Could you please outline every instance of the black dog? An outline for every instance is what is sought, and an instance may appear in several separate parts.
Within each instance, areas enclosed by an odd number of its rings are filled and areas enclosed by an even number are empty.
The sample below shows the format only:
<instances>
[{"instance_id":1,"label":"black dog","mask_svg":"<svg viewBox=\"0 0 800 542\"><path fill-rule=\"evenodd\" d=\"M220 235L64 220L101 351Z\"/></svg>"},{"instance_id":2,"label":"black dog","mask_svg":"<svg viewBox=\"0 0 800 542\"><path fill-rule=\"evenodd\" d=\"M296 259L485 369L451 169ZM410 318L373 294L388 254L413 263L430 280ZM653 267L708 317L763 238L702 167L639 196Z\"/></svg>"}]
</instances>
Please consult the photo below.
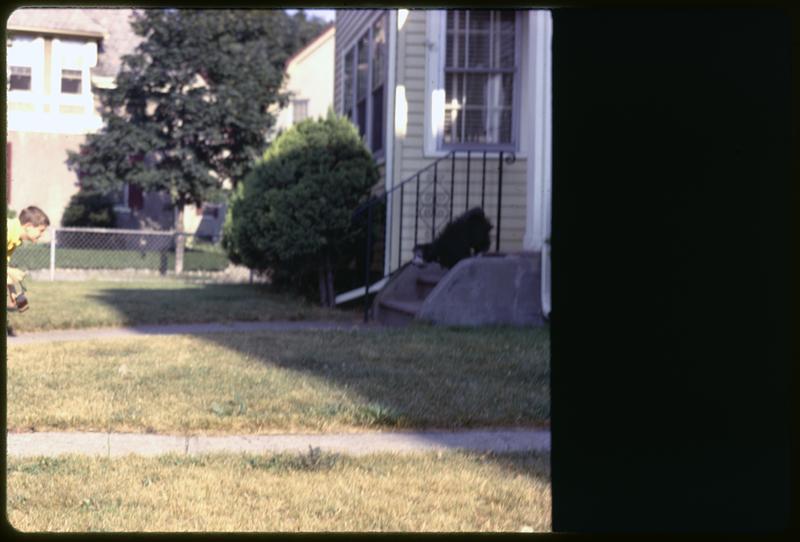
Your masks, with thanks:
<instances>
[{"instance_id":1,"label":"black dog","mask_svg":"<svg viewBox=\"0 0 800 542\"><path fill-rule=\"evenodd\" d=\"M423 262L437 262L445 268L451 268L462 259L488 250L490 246L490 238L489 233L493 227L485 216L483 209L476 207L466 212L449 224L445 228L433 242L417 245L414 249L414 263L419 265Z\"/></svg>"}]
</instances>

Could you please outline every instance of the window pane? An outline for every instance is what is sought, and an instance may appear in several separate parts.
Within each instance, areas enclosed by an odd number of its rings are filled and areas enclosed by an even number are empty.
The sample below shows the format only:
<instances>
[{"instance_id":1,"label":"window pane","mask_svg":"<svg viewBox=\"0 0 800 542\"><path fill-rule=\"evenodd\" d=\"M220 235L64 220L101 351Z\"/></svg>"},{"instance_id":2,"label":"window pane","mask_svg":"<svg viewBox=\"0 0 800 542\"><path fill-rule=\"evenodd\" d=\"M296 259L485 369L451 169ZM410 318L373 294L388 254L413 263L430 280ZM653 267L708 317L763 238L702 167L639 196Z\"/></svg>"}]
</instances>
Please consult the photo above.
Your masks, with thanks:
<instances>
[{"instance_id":1,"label":"window pane","mask_svg":"<svg viewBox=\"0 0 800 542\"><path fill-rule=\"evenodd\" d=\"M470 32L468 40L468 62L467 66L471 68L488 68L490 65L490 41L488 32Z\"/></svg>"},{"instance_id":2,"label":"window pane","mask_svg":"<svg viewBox=\"0 0 800 542\"><path fill-rule=\"evenodd\" d=\"M470 10L469 15L469 28L470 32L477 31L488 31L492 12L485 10Z\"/></svg>"},{"instance_id":3,"label":"window pane","mask_svg":"<svg viewBox=\"0 0 800 542\"><path fill-rule=\"evenodd\" d=\"M464 74L447 73L445 77L445 105L450 107L463 105L464 96L463 95L463 86Z\"/></svg>"},{"instance_id":4,"label":"window pane","mask_svg":"<svg viewBox=\"0 0 800 542\"><path fill-rule=\"evenodd\" d=\"M353 98L352 94L353 90L353 72L354 50L353 48L345 55L344 66L344 85L343 108L346 116L352 118L353 104Z\"/></svg>"},{"instance_id":5,"label":"window pane","mask_svg":"<svg viewBox=\"0 0 800 542\"><path fill-rule=\"evenodd\" d=\"M367 112L367 100L363 99L357 103L356 107L357 111L357 119L358 131L360 136L364 137L366 133L366 128L367 120L366 116Z\"/></svg>"},{"instance_id":6,"label":"window pane","mask_svg":"<svg viewBox=\"0 0 800 542\"><path fill-rule=\"evenodd\" d=\"M463 142L468 143L486 143L485 111L480 109L476 110L468 109L463 112L465 125Z\"/></svg>"},{"instance_id":7,"label":"window pane","mask_svg":"<svg viewBox=\"0 0 800 542\"><path fill-rule=\"evenodd\" d=\"M370 146L373 153L377 152L383 149L384 131L383 121L384 117L384 87L381 86L372 92L372 132Z\"/></svg>"},{"instance_id":8,"label":"window pane","mask_svg":"<svg viewBox=\"0 0 800 542\"><path fill-rule=\"evenodd\" d=\"M501 110L499 122L500 122L499 134L500 143L512 143L512 109Z\"/></svg>"},{"instance_id":9,"label":"window pane","mask_svg":"<svg viewBox=\"0 0 800 542\"><path fill-rule=\"evenodd\" d=\"M515 61L515 20L513 11L498 12L494 20L493 42L493 51L492 66L498 68L513 68Z\"/></svg>"},{"instance_id":10,"label":"window pane","mask_svg":"<svg viewBox=\"0 0 800 542\"><path fill-rule=\"evenodd\" d=\"M443 142L449 144L454 142L455 140L453 132L454 130L452 119L453 111L449 109L446 109L444 115L443 140Z\"/></svg>"},{"instance_id":11,"label":"window pane","mask_svg":"<svg viewBox=\"0 0 800 542\"><path fill-rule=\"evenodd\" d=\"M487 82L488 76L485 74L467 74L465 84L465 98L464 105L475 106L485 106L487 103Z\"/></svg>"},{"instance_id":12,"label":"window pane","mask_svg":"<svg viewBox=\"0 0 800 542\"><path fill-rule=\"evenodd\" d=\"M293 106L293 123L297 123L307 118L308 114L308 100L306 99L304 100L294 100L292 104Z\"/></svg>"},{"instance_id":13,"label":"window pane","mask_svg":"<svg viewBox=\"0 0 800 542\"><path fill-rule=\"evenodd\" d=\"M514 78L513 74L502 74L502 80L501 91L499 105L505 106L509 106L509 107L513 105L513 82Z\"/></svg>"},{"instance_id":14,"label":"window pane","mask_svg":"<svg viewBox=\"0 0 800 542\"><path fill-rule=\"evenodd\" d=\"M367 93L368 60L368 52L369 48L368 35L367 33L358 43L358 57L356 89L357 94L356 99L358 101L366 97Z\"/></svg>"},{"instance_id":15,"label":"window pane","mask_svg":"<svg viewBox=\"0 0 800 542\"><path fill-rule=\"evenodd\" d=\"M64 70L62 70L61 87L61 92L69 94L81 94L81 70Z\"/></svg>"},{"instance_id":16,"label":"window pane","mask_svg":"<svg viewBox=\"0 0 800 542\"><path fill-rule=\"evenodd\" d=\"M26 67L10 66L9 83L9 90L31 90L31 67Z\"/></svg>"},{"instance_id":17,"label":"window pane","mask_svg":"<svg viewBox=\"0 0 800 542\"><path fill-rule=\"evenodd\" d=\"M386 41L384 17L380 17L373 27L373 47L372 70L372 86L375 88L383 84L385 73L385 53Z\"/></svg>"},{"instance_id":18,"label":"window pane","mask_svg":"<svg viewBox=\"0 0 800 542\"><path fill-rule=\"evenodd\" d=\"M445 46L445 63L446 67L466 67L466 50L465 46L466 34L456 33L452 34L447 34Z\"/></svg>"},{"instance_id":19,"label":"window pane","mask_svg":"<svg viewBox=\"0 0 800 542\"><path fill-rule=\"evenodd\" d=\"M456 38L451 32L447 32L446 38L445 51L445 67L454 67L453 61L455 49Z\"/></svg>"},{"instance_id":20,"label":"window pane","mask_svg":"<svg viewBox=\"0 0 800 542\"><path fill-rule=\"evenodd\" d=\"M443 137L444 143L450 144L455 143L460 143L462 138L461 129L461 111L456 109L449 108L445 110L444 121L444 128Z\"/></svg>"}]
</instances>

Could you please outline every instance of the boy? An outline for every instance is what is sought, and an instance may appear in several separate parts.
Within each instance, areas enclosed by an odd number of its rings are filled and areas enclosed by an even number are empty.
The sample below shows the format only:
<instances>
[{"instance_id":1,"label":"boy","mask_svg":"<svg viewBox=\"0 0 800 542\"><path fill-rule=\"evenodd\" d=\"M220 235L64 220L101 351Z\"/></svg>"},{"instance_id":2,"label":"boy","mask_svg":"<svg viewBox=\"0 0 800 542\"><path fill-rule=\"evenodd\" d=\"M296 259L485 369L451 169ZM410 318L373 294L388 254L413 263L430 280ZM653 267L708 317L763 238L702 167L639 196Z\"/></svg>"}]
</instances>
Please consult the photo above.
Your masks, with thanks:
<instances>
[{"instance_id":1,"label":"boy","mask_svg":"<svg viewBox=\"0 0 800 542\"><path fill-rule=\"evenodd\" d=\"M15 308L20 311L27 310L27 303L20 284L26 273L20 269L8 267L13 252L25 240L36 243L50 224L49 218L42 210L34 206L29 206L21 211L18 218L12 219L7 219L7 287L8 293L7 308ZM18 285L20 290L16 292Z\"/></svg>"}]
</instances>

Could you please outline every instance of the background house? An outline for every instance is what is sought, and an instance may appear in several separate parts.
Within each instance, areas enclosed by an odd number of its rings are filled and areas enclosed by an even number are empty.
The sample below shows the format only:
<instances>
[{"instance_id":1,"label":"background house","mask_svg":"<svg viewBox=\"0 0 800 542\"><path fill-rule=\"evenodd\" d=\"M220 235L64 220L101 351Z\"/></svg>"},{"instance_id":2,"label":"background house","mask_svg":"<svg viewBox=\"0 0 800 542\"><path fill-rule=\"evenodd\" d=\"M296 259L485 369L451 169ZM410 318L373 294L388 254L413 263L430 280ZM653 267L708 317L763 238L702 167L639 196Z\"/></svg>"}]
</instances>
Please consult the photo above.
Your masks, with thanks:
<instances>
[{"instance_id":1,"label":"background house","mask_svg":"<svg viewBox=\"0 0 800 542\"><path fill-rule=\"evenodd\" d=\"M102 85L109 84L108 74L114 70L114 59L99 60L110 37L105 28L82 10L18 9L9 17L7 25L7 203L12 210L32 204L44 209L55 224L60 223L62 213L70 198L78 190L77 177L66 167L67 150L77 150L85 135L100 128L102 121L96 107L92 75L100 76Z\"/></svg>"},{"instance_id":2,"label":"background house","mask_svg":"<svg viewBox=\"0 0 800 542\"><path fill-rule=\"evenodd\" d=\"M331 24L316 38L286 61L286 79L284 90L291 93L289 104L278 112L277 120L273 130L273 136L306 118L316 118L325 116L329 108L333 106L335 39L335 27Z\"/></svg>"},{"instance_id":3,"label":"background house","mask_svg":"<svg viewBox=\"0 0 800 542\"><path fill-rule=\"evenodd\" d=\"M53 224L60 224L63 213L71 198L79 189L78 177L66 166L67 150L77 151L87 135L102 128L98 90L111 87L120 68L122 56L132 52L141 40L130 27L131 9L45 8L22 8L14 11L7 21L7 102L8 116L6 153L7 159L7 203L10 209L18 210L28 205L37 205L46 211ZM115 212L119 228L173 229L174 213L165 194L143 193L138 187L127 185L116 194ZM210 204L198 209L190 205L184 214L185 231L207 237L218 237L224 217L224 206Z\"/></svg>"},{"instance_id":4,"label":"background house","mask_svg":"<svg viewBox=\"0 0 800 542\"><path fill-rule=\"evenodd\" d=\"M384 273L388 275L411 259L414 244L430 240L450 220L468 208L482 206L494 226L492 250L541 254L545 312L549 311L549 256L546 241L550 234L551 147L551 14L545 10L336 10L335 110L351 118L376 158L381 169L383 188L388 192L410 178L412 182L389 196L383 254Z\"/></svg>"}]
</instances>

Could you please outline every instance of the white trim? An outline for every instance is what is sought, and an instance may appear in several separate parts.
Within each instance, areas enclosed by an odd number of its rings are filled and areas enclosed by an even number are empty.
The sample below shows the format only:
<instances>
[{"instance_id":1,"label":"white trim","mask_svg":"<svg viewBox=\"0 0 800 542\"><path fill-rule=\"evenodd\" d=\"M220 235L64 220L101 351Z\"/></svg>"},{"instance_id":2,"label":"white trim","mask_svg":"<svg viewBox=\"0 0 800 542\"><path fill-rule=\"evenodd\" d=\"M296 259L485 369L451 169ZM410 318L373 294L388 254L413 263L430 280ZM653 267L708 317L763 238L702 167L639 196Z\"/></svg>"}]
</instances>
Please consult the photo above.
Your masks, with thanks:
<instances>
[{"instance_id":1,"label":"white trim","mask_svg":"<svg viewBox=\"0 0 800 542\"><path fill-rule=\"evenodd\" d=\"M51 56L51 79L50 98L49 102L53 113L58 113L59 105L72 105L86 108L86 115L91 115L94 103L91 86L90 67L97 64L97 46L95 42L81 42L74 40L62 40L55 37L52 41ZM81 93L75 95L61 92L61 73L62 69L75 69L81 71ZM64 61L63 52L67 44L71 45L75 44L83 50L78 60L70 61Z\"/></svg>"},{"instance_id":2,"label":"white trim","mask_svg":"<svg viewBox=\"0 0 800 542\"><path fill-rule=\"evenodd\" d=\"M384 164L385 188L388 193L394 185L394 155L395 133L395 103L397 32L397 10L387 10L387 29L386 38L389 44L386 49L387 59L387 71L384 91L386 103L384 109L385 122L384 127L385 131L383 152ZM392 248L393 203L391 193L387 198L386 238L384 266L384 276L390 272Z\"/></svg>"},{"instance_id":3,"label":"white trim","mask_svg":"<svg viewBox=\"0 0 800 542\"><path fill-rule=\"evenodd\" d=\"M542 214L544 237L542 256L542 287L541 296L542 306L545 317L549 318L551 311L551 244L547 241L551 238L552 180L552 39L553 29L551 12L547 12L546 22L547 36L546 72L548 79L545 89L546 94L545 103L546 107L545 126L545 157L546 155L544 174L544 210Z\"/></svg>"},{"instance_id":4,"label":"white trim","mask_svg":"<svg viewBox=\"0 0 800 542\"><path fill-rule=\"evenodd\" d=\"M530 114L532 118L531 147L532 161L529 161L526 173L527 186L526 205L526 229L523 241L523 249L538 251L542 249L549 222L549 192L551 164L551 88L552 84L551 67L552 21L550 11L533 10L528 13L529 29L528 35L527 62L528 68L527 81L529 86L528 93L532 98Z\"/></svg>"},{"instance_id":5,"label":"white trim","mask_svg":"<svg viewBox=\"0 0 800 542\"><path fill-rule=\"evenodd\" d=\"M24 42L28 42L31 44L22 47L27 48L30 55L28 62L18 62L16 59L10 62L7 58L7 71L10 66L31 67L31 91L26 91L20 90L6 91L7 103L16 103L28 105L33 105L35 113L43 111L44 97L44 63L45 59L44 44L44 40L41 36L31 40L23 39L18 36L15 36L8 39ZM20 56L26 56L22 52Z\"/></svg>"},{"instance_id":6,"label":"white trim","mask_svg":"<svg viewBox=\"0 0 800 542\"><path fill-rule=\"evenodd\" d=\"M424 120L425 124L423 133L424 147L424 157L429 158L436 158L448 155L448 151L438 150L441 134L437 129L443 125L444 103L444 89L442 88L441 75L444 60L441 54L441 36L446 24L445 10L428 10L426 14L426 85L424 95Z\"/></svg>"},{"instance_id":7,"label":"white trim","mask_svg":"<svg viewBox=\"0 0 800 542\"><path fill-rule=\"evenodd\" d=\"M336 305L355 299L362 297L366 294L366 287L361 287L336 296L334 303ZM371 285L369 288L370 293L374 293L380 291L387 283L390 277L384 277L384 278Z\"/></svg>"}]
</instances>

